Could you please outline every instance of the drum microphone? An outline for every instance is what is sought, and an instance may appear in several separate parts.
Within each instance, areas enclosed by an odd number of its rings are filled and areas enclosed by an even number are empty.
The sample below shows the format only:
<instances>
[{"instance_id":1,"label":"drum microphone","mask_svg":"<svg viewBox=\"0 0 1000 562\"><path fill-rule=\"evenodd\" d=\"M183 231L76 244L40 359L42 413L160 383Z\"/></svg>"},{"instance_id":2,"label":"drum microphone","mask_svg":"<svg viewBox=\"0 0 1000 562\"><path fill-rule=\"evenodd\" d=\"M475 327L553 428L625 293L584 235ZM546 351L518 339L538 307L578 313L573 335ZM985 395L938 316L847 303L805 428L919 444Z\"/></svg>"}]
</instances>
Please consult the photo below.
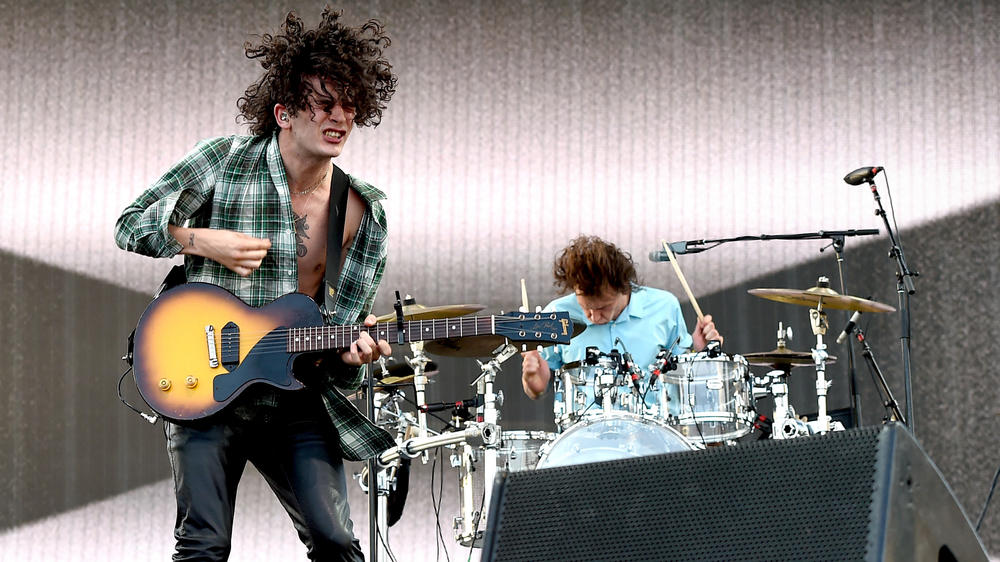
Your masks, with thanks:
<instances>
[{"instance_id":1,"label":"drum microphone","mask_svg":"<svg viewBox=\"0 0 1000 562\"><path fill-rule=\"evenodd\" d=\"M704 251L706 249L704 248L689 247L689 242L685 241L668 243L672 253L676 255L696 253ZM661 249L649 252L649 260L652 262L666 262L670 261L667 252ZM696 242L690 242L693 244Z\"/></svg>"},{"instance_id":2,"label":"drum microphone","mask_svg":"<svg viewBox=\"0 0 1000 562\"><path fill-rule=\"evenodd\" d=\"M851 185L859 185L866 182L872 182L874 177L880 172L884 170L884 168L879 166L873 167L863 167L853 171L844 177L845 182Z\"/></svg>"},{"instance_id":3,"label":"drum microphone","mask_svg":"<svg viewBox=\"0 0 1000 562\"><path fill-rule=\"evenodd\" d=\"M444 402L432 403L421 405L417 408L422 412L427 413L452 409L463 409L483 406L483 398L479 395L477 398L462 400L454 402Z\"/></svg>"},{"instance_id":4,"label":"drum microphone","mask_svg":"<svg viewBox=\"0 0 1000 562\"><path fill-rule=\"evenodd\" d=\"M853 332L857 324L860 319L862 312L858 309L851 317L849 321L846 325L843 331L836 340L836 344L842 344L847 337Z\"/></svg>"}]
</instances>

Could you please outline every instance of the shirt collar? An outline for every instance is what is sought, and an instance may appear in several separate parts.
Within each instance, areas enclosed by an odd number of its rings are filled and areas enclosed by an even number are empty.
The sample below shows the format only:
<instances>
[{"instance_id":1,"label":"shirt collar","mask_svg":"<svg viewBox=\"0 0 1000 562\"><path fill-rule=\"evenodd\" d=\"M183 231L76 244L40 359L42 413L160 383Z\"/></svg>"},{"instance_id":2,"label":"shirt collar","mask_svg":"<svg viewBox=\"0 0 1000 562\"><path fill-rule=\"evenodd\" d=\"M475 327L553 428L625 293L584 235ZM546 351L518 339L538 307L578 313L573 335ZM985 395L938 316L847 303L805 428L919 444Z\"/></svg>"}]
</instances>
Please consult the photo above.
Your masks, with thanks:
<instances>
[{"instance_id":1,"label":"shirt collar","mask_svg":"<svg viewBox=\"0 0 1000 562\"><path fill-rule=\"evenodd\" d=\"M278 141L278 132L274 131L268 144L266 151L269 170L275 185L279 187L279 193L287 193L289 189L284 166L281 159ZM348 174L347 175L350 186L369 204L388 198L385 193L364 181Z\"/></svg>"}]
</instances>

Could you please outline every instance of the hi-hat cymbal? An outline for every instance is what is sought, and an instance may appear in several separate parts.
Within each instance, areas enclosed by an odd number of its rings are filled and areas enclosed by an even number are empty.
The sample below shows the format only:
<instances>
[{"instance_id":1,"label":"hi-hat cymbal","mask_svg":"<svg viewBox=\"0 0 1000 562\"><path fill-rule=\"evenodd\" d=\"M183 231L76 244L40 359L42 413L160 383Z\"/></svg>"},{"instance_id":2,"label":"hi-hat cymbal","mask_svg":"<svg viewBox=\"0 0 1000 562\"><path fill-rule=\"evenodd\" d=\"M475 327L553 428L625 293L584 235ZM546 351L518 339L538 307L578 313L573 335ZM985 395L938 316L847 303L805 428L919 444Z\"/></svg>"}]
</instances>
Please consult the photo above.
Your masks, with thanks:
<instances>
[{"instance_id":1,"label":"hi-hat cymbal","mask_svg":"<svg viewBox=\"0 0 1000 562\"><path fill-rule=\"evenodd\" d=\"M403 363L392 365L388 367L388 373L381 378L374 381L374 390L377 392L384 392L396 388L407 386L411 384L415 376L413 369L408 364ZM428 376L432 376L438 373L438 365L431 360L425 367L424 375ZM363 384L361 388L349 396L353 399L361 396L364 386ZM382 372L380 368L376 370L376 377L380 376ZM434 383L432 378L428 383Z\"/></svg>"},{"instance_id":2,"label":"hi-hat cymbal","mask_svg":"<svg viewBox=\"0 0 1000 562\"><path fill-rule=\"evenodd\" d=\"M779 347L774 350L766 352L758 352L743 354L742 355L750 365L758 365L771 366L780 369L787 366L789 367L810 366L815 364L811 352L801 352L790 350L784 347ZM835 362L837 358L834 356L828 356L825 363L829 364Z\"/></svg>"},{"instance_id":3,"label":"hi-hat cymbal","mask_svg":"<svg viewBox=\"0 0 1000 562\"><path fill-rule=\"evenodd\" d=\"M409 304L402 307L403 318L408 321L417 320L426 320L448 318L462 316L480 311L486 308L482 305L476 304L467 304L445 305L430 307L419 304ZM377 317L377 322L390 322L396 320L396 315L394 312Z\"/></svg>"},{"instance_id":4,"label":"hi-hat cymbal","mask_svg":"<svg viewBox=\"0 0 1000 562\"><path fill-rule=\"evenodd\" d=\"M894 307L871 300L845 295L841 295L828 287L818 286L806 290L775 288L759 288L747 290L751 295L770 300L792 304L814 307L821 303L824 308L868 312L895 312Z\"/></svg>"},{"instance_id":5,"label":"hi-hat cymbal","mask_svg":"<svg viewBox=\"0 0 1000 562\"><path fill-rule=\"evenodd\" d=\"M508 340L502 335L483 335L433 340L425 342L424 351L432 354L452 357L475 358L482 358L489 357ZM519 340L511 344L520 347L523 343L530 350L540 346L545 347L554 344L549 340ZM572 337L576 336L586 328L585 324L574 321Z\"/></svg>"}]
</instances>

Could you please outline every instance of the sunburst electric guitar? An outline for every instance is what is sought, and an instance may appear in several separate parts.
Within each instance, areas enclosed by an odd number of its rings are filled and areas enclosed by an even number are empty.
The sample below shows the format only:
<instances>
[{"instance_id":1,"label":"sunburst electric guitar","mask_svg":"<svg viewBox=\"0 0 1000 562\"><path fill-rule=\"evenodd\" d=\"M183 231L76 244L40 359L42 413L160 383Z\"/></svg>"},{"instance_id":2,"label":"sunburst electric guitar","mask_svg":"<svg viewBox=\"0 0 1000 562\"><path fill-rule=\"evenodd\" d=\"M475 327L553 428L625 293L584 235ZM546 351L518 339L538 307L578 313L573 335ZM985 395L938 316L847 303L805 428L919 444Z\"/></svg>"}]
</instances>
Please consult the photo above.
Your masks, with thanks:
<instances>
[{"instance_id":1,"label":"sunburst electric guitar","mask_svg":"<svg viewBox=\"0 0 1000 562\"><path fill-rule=\"evenodd\" d=\"M315 302L303 293L287 294L261 308L250 307L225 289L206 283L188 283L164 292L149 305L138 322L134 337L133 358L134 377L141 396L153 410L168 418L183 420L199 419L220 411L250 385L262 383L290 391L305 387L292 373L293 359L305 352L347 348L365 330L374 338L394 343L485 336L503 336L514 342L568 343L573 334L572 322L566 312L521 313L487 316L469 316L441 319L380 323L373 326L355 325L326 326Z\"/></svg>"}]
</instances>

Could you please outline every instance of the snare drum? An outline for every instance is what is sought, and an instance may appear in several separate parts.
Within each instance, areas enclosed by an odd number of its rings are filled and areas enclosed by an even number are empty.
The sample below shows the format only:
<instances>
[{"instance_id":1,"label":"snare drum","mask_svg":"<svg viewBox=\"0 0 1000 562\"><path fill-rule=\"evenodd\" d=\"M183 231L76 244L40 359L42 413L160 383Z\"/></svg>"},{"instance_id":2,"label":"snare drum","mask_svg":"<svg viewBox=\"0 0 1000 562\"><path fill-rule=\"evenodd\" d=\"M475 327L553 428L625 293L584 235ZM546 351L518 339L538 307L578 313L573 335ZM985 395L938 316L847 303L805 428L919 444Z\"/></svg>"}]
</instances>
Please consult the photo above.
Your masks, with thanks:
<instances>
[{"instance_id":1,"label":"snare drum","mask_svg":"<svg viewBox=\"0 0 1000 562\"><path fill-rule=\"evenodd\" d=\"M661 421L624 412L606 412L600 416L589 416L571 427L552 442L541 447L541 456L537 464L538 469L636 457L689 450L696 448L678 432Z\"/></svg>"},{"instance_id":2,"label":"snare drum","mask_svg":"<svg viewBox=\"0 0 1000 562\"><path fill-rule=\"evenodd\" d=\"M545 444L555 439L555 433L539 431L531 431L514 430L502 432L499 467L512 472L534 469L539 459L539 450Z\"/></svg>"},{"instance_id":3,"label":"snare drum","mask_svg":"<svg viewBox=\"0 0 1000 562\"><path fill-rule=\"evenodd\" d=\"M752 429L753 413L753 394L747 361L739 355L710 357L706 352L679 355L677 370L660 374L667 386L669 422L685 436L696 442L717 443L736 439L748 433Z\"/></svg>"}]
</instances>

